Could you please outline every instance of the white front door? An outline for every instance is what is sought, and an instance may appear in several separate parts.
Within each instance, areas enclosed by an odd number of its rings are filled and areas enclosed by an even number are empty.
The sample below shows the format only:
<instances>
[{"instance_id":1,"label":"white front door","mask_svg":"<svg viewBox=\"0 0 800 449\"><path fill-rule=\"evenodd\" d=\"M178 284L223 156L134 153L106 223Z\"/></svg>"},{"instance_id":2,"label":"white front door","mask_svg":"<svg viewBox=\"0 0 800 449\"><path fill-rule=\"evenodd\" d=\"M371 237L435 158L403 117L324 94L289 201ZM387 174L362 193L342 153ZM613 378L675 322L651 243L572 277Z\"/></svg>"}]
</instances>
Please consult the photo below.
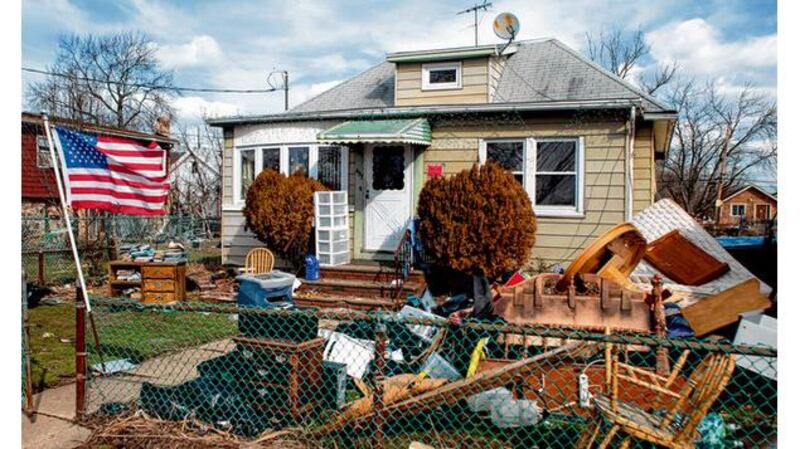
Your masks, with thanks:
<instances>
[{"instance_id":1,"label":"white front door","mask_svg":"<svg viewBox=\"0 0 800 449\"><path fill-rule=\"evenodd\" d=\"M407 145L367 145L365 149L365 194L366 198L364 232L364 246L366 250L377 251L394 251L398 246L403 233L411 218L412 171L413 160L411 148Z\"/></svg>"}]
</instances>

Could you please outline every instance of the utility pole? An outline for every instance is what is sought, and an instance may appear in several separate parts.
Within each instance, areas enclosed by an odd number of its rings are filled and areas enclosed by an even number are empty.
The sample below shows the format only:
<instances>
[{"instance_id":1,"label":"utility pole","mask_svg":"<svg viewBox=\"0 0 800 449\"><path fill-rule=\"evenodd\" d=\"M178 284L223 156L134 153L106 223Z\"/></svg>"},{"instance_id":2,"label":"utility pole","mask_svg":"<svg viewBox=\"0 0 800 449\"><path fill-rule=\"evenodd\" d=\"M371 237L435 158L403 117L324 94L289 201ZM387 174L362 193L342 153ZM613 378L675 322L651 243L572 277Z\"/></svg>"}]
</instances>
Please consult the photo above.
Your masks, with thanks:
<instances>
[{"instance_id":1,"label":"utility pole","mask_svg":"<svg viewBox=\"0 0 800 449\"><path fill-rule=\"evenodd\" d=\"M283 75L283 85L284 95L285 111L288 111L289 107L289 76L288 71L284 70L282 73Z\"/></svg>"},{"instance_id":2,"label":"utility pole","mask_svg":"<svg viewBox=\"0 0 800 449\"><path fill-rule=\"evenodd\" d=\"M486 11L493 4L484 0L483 4L477 4L477 3L473 6L457 13L457 15L464 14L471 12L475 13L474 14L474 30L475 46L478 47L478 11L482 10Z\"/></svg>"}]
</instances>

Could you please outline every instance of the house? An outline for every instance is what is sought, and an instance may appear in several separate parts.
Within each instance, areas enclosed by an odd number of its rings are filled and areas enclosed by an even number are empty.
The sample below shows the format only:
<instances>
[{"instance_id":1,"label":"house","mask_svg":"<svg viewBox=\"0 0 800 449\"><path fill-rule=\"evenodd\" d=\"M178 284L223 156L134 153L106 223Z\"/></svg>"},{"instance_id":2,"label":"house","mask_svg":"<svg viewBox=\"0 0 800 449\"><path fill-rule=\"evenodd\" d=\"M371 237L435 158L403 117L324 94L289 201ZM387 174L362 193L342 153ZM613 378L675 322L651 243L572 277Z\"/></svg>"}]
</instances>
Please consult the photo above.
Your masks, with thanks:
<instances>
[{"instance_id":1,"label":"house","mask_svg":"<svg viewBox=\"0 0 800 449\"><path fill-rule=\"evenodd\" d=\"M774 219L777 215L777 197L774 195L755 185L748 185L723 199L718 222L719 226L738 226L744 220L745 223L755 223L762 222Z\"/></svg>"},{"instance_id":2,"label":"house","mask_svg":"<svg viewBox=\"0 0 800 449\"><path fill-rule=\"evenodd\" d=\"M655 190L654 162L662 158L668 149L677 112L597 65L556 39L539 39L504 45L492 45L390 53L382 62L284 113L209 119L209 125L223 128L223 263L242 264L247 251L261 244L245 229L242 211L246 189L261 170L269 167L287 174L299 170L335 189L348 191L351 259L390 261L406 226L415 213L417 195L431 176L448 176L490 159L501 163L522 183L534 205L538 226L534 256L549 264L569 261L598 235L653 203Z\"/></svg>"}]
</instances>

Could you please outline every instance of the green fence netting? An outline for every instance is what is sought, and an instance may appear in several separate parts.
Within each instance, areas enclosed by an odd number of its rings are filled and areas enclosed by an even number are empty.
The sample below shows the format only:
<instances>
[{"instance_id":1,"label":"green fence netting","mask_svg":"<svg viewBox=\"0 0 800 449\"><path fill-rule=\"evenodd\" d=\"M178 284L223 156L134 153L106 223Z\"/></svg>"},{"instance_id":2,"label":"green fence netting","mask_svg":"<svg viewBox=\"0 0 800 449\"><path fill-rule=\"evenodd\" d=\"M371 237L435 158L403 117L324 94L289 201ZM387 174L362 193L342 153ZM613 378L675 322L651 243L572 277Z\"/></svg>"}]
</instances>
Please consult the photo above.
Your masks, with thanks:
<instances>
[{"instance_id":1,"label":"green fence netting","mask_svg":"<svg viewBox=\"0 0 800 449\"><path fill-rule=\"evenodd\" d=\"M456 325L444 319L423 313L261 309L191 303L163 306L113 299L95 299L94 310L100 342L99 348L89 344L89 384L86 417L109 422L131 416L184 424L184 434L221 432L236 441L264 441L276 432L301 447L360 448L458 447L571 448L594 437L594 445L656 447L652 442L673 441L676 447L765 447L777 441L777 351L769 348L737 346L723 340L669 339L646 334L596 333L560 328L469 321ZM155 436L106 434L107 441L120 447L149 446Z\"/></svg>"}]
</instances>

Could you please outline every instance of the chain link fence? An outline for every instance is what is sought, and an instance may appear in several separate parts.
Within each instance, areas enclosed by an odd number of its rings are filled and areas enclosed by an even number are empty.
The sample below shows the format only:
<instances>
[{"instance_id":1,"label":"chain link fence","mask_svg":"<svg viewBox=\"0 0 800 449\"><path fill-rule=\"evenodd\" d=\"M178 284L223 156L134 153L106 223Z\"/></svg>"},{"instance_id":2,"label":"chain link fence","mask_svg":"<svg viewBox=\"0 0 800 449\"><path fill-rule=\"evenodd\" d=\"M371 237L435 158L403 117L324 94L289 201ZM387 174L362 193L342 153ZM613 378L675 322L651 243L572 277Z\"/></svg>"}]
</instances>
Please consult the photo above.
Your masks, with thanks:
<instances>
[{"instance_id":1,"label":"chain link fence","mask_svg":"<svg viewBox=\"0 0 800 449\"><path fill-rule=\"evenodd\" d=\"M71 220L84 271L89 279L101 277L106 274L108 261L117 258L117 252L126 245L147 244L155 248L162 248L171 242L182 243L190 254L196 253L200 256L209 251L219 253L220 218L216 217L198 217L186 215L172 215L152 217L131 216L96 213L71 216ZM60 214L22 215L22 265L30 281L43 285L64 284L77 278L65 222Z\"/></svg>"},{"instance_id":2,"label":"chain link fence","mask_svg":"<svg viewBox=\"0 0 800 449\"><path fill-rule=\"evenodd\" d=\"M464 321L458 326L443 318L422 313L363 312L303 309L286 310L183 303L171 306L149 305L118 299L94 299L100 346L88 339L89 386L85 417L102 422L92 441L122 447L169 447L170 437L187 447L254 443L277 447L381 448L475 447L554 448L584 447L591 438L595 446L629 444L641 448L663 445L670 447L751 448L775 445L777 430L777 350L760 347L736 346L721 340L671 339L646 334L596 333L553 327L510 325L504 322ZM138 427L142 421L158 423L148 430ZM167 435L174 428L180 438Z\"/></svg>"}]
</instances>

